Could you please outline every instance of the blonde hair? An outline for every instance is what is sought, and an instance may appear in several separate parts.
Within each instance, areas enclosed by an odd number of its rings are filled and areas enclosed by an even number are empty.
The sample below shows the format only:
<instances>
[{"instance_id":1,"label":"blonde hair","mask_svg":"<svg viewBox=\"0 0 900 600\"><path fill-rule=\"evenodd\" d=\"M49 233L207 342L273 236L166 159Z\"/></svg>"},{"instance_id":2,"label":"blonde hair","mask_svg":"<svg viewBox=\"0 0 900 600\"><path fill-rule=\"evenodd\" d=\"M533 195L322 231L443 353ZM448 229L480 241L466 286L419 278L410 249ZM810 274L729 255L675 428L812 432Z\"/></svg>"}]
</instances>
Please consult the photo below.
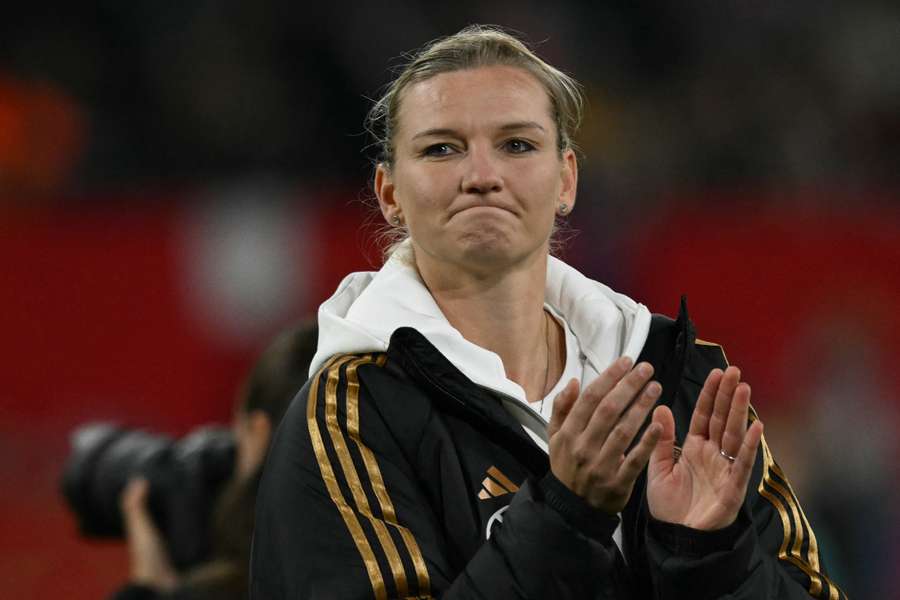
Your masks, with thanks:
<instances>
[{"instance_id":1,"label":"blonde hair","mask_svg":"<svg viewBox=\"0 0 900 600\"><path fill-rule=\"evenodd\" d=\"M520 39L496 26L471 25L454 34L431 42L410 56L408 61L401 66L399 75L388 84L382 96L374 104L366 117L366 128L373 137L377 152L376 161L390 171L394 165L394 139L398 126L398 116L404 93L408 87L444 73L489 66L509 66L524 69L540 82L550 99L552 114L557 130L557 147L561 156L567 149L575 149L574 138L582 120L584 101L580 84L569 76L542 60ZM405 230L389 226L380 236L388 244L385 258L406 238Z\"/></svg>"}]
</instances>

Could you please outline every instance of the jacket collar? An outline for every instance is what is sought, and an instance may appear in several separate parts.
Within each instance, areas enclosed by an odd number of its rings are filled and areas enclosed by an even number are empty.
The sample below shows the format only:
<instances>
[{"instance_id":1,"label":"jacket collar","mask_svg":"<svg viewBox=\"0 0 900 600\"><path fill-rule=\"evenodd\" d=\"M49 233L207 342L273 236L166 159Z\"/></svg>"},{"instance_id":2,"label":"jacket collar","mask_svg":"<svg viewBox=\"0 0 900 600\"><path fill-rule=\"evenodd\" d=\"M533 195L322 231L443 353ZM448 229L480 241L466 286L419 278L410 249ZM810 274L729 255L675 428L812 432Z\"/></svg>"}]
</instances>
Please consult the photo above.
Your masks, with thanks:
<instances>
[{"instance_id":1,"label":"jacket collar","mask_svg":"<svg viewBox=\"0 0 900 600\"><path fill-rule=\"evenodd\" d=\"M467 377L451 362L423 335L414 328L403 327L396 330L391 337L387 352L389 363L396 361L407 375L420 387L429 391L428 398L446 412L462 418L483 432L489 438L514 451L518 458L536 475L543 475L549 466L548 456L525 432L522 427L504 408L496 393L475 383Z\"/></svg>"},{"instance_id":2,"label":"jacket collar","mask_svg":"<svg viewBox=\"0 0 900 600\"><path fill-rule=\"evenodd\" d=\"M408 248L401 247L377 273L354 273L345 278L333 296L319 308L319 346L310 368L311 376L332 356L339 353L359 353L385 350L393 333L403 327L411 327L417 330L469 379L480 385L527 403L522 387L508 379L499 356L466 340L446 319L408 257ZM645 342L650 324L650 314L646 307L581 274L558 259L549 256L544 301L562 315L578 340L580 348L587 359L585 384L622 354L637 358Z\"/></svg>"},{"instance_id":3,"label":"jacket collar","mask_svg":"<svg viewBox=\"0 0 900 600\"><path fill-rule=\"evenodd\" d=\"M389 362L396 362L417 385L430 391L429 398L447 412L461 417L483 431L489 437L512 449L534 474L542 475L549 468L548 456L524 431L521 425L503 406L496 393L473 382L451 362L421 333L414 328L402 327L393 332L387 351ZM687 378L700 385L710 366L692 359L697 355L695 344L695 328L688 315L686 298L682 297L678 316L675 320L663 315L653 314L647 338L638 360L647 361L654 365L656 373L654 378L663 385L663 394L658 403L671 407L680 400L682 380ZM686 437L689 420L677 419L676 424L676 439L680 445Z\"/></svg>"},{"instance_id":4,"label":"jacket collar","mask_svg":"<svg viewBox=\"0 0 900 600\"><path fill-rule=\"evenodd\" d=\"M653 364L655 371L654 379L661 383L663 391L658 403L674 408L681 398L683 379L687 378L702 386L707 370L693 359L696 354L695 342L696 338L695 328L689 317L687 306L686 297L682 295L678 316L674 321L666 316L654 314L652 318L651 330L646 343L638 359ZM680 444L686 438L690 419L676 419L676 441Z\"/></svg>"}]
</instances>

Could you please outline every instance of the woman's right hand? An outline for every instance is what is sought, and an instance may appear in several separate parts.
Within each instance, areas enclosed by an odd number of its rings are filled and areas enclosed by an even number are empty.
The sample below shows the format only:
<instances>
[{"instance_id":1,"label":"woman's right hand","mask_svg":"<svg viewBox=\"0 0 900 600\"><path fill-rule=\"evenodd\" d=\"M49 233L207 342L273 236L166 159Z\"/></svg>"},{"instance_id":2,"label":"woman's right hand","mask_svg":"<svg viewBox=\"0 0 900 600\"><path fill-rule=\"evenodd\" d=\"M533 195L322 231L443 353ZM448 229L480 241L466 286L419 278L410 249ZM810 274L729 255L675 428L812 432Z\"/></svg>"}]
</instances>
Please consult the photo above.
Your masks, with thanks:
<instances>
[{"instance_id":1,"label":"woman's right hand","mask_svg":"<svg viewBox=\"0 0 900 600\"><path fill-rule=\"evenodd\" d=\"M649 363L641 363L631 370L631 358L621 356L580 394L578 381L573 379L556 398L548 431L551 470L554 476L591 506L612 515L619 513L626 505L638 476L647 464L662 431L658 423L650 424L637 444L625 454L661 392L660 383L650 381L654 370Z\"/></svg>"}]
</instances>

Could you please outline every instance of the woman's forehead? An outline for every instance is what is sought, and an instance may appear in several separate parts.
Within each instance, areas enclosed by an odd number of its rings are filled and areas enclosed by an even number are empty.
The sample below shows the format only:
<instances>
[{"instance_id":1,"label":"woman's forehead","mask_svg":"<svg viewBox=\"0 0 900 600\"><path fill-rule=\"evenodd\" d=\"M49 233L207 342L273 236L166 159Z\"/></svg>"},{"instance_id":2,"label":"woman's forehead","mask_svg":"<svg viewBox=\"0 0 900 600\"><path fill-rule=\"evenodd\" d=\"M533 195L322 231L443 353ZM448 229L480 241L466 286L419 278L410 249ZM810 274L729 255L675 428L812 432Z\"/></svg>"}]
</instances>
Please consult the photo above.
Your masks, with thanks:
<instances>
[{"instance_id":1,"label":"woman's forehead","mask_svg":"<svg viewBox=\"0 0 900 600\"><path fill-rule=\"evenodd\" d=\"M410 137L422 130L440 128L452 128L475 124L500 127L511 122L534 121L549 129L553 124L550 99L543 85L529 72L521 68L504 66L492 66L443 73L412 85L405 91L401 100L398 117L398 128L404 137Z\"/></svg>"}]
</instances>

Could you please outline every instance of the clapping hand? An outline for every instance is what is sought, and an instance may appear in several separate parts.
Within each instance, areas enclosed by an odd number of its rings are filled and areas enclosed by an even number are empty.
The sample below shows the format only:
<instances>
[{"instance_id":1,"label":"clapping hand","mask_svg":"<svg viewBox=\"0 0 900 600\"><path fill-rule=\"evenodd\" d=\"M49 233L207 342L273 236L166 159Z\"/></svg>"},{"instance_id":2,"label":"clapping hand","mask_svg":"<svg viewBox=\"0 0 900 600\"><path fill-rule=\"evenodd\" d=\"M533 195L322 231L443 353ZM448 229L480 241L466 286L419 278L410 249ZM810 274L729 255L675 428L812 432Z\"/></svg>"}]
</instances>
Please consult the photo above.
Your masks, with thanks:
<instances>
[{"instance_id":1,"label":"clapping hand","mask_svg":"<svg viewBox=\"0 0 900 600\"><path fill-rule=\"evenodd\" d=\"M661 435L648 464L647 496L651 515L658 520L702 530L714 530L726 527L733 523L743 502L764 427L759 420L747 427L751 389L748 384L740 382L740 370L729 366L724 372L717 368L709 374L698 399L680 457L676 460L674 456L675 432L673 415L667 406L656 407L652 422L661 428Z\"/></svg>"},{"instance_id":2,"label":"clapping hand","mask_svg":"<svg viewBox=\"0 0 900 600\"><path fill-rule=\"evenodd\" d=\"M654 369L646 362L633 367L630 358L621 357L580 393L577 380L572 380L556 398L548 431L551 471L558 480L593 507L612 515L621 511L627 503L637 478L645 468L662 430L659 424L650 424L636 444L632 444L661 392L660 383L650 381Z\"/></svg>"}]
</instances>

